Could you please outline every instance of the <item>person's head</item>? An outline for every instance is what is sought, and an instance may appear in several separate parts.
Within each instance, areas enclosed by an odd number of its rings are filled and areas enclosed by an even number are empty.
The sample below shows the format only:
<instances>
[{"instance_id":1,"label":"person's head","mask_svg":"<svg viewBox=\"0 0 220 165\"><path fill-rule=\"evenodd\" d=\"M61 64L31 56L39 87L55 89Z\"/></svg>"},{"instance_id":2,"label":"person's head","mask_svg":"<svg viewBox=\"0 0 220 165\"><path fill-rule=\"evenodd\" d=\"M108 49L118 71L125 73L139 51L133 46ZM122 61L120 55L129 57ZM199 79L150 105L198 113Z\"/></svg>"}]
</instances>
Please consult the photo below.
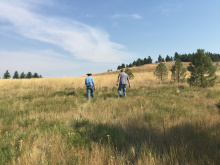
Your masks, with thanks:
<instances>
[{"instance_id":1,"label":"person's head","mask_svg":"<svg viewBox=\"0 0 220 165\"><path fill-rule=\"evenodd\" d=\"M124 68L123 69L122 67L121 72L124 72Z\"/></svg>"},{"instance_id":2,"label":"person's head","mask_svg":"<svg viewBox=\"0 0 220 165\"><path fill-rule=\"evenodd\" d=\"M93 74L90 72L88 72L87 75L90 76Z\"/></svg>"}]
</instances>

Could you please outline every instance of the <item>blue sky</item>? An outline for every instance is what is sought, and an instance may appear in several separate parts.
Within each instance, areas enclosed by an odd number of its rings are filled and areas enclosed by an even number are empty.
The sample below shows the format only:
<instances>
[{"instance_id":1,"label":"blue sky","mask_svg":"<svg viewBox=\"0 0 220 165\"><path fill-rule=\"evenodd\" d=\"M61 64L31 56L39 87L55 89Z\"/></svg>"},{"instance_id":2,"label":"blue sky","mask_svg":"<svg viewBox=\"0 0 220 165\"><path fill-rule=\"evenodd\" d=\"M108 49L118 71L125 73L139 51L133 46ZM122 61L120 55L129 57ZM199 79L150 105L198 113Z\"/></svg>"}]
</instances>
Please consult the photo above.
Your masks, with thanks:
<instances>
[{"instance_id":1,"label":"blue sky","mask_svg":"<svg viewBox=\"0 0 220 165\"><path fill-rule=\"evenodd\" d=\"M33 0L0 0L0 76L1 78L7 69L13 77L14 71L23 72L36 72L40 74L44 77L67 77L84 76L87 72L98 73L105 72L109 69L116 70L117 66L123 63L127 64L131 63L138 58L142 59L151 55L154 63L160 54L165 59L166 55L173 56L176 51L181 54L196 52L197 48L214 53L220 53L220 0L214 0L133 0Z\"/></svg>"}]
</instances>

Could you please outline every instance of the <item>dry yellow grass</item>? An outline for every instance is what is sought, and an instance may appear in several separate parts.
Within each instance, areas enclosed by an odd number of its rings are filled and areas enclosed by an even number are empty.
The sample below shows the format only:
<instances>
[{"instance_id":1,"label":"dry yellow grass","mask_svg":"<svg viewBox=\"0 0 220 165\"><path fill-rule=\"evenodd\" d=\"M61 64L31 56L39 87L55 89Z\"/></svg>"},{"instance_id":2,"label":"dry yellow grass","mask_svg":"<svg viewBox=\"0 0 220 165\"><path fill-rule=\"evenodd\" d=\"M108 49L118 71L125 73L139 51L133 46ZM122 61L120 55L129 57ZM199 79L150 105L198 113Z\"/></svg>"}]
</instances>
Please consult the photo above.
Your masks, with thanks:
<instances>
[{"instance_id":1,"label":"dry yellow grass","mask_svg":"<svg viewBox=\"0 0 220 165\"><path fill-rule=\"evenodd\" d=\"M220 143L220 133L218 125L220 124L220 116L215 105L219 99L220 93L220 82L218 78L215 87L206 89L189 88L187 84L170 84L170 78L162 83L152 75L157 64L153 64L131 68L135 77L131 82L132 88L128 90L128 97L124 99L117 98L117 90L116 83L119 71L114 71L109 73L93 75L97 88L95 92L95 99L88 102L86 99L84 81L86 77L62 78L50 78L23 80L0 80L1 115L5 115L0 120L0 145L8 144L9 148L0 148L0 154L4 155L4 160L0 158L3 163L23 165L36 164L131 164L215 164L218 160L217 156L219 151L217 147ZM3 149L11 154L5 155L1 153ZM171 67L174 63L166 63L167 67ZM83 142L73 141L77 139ZM21 139L23 143L21 147L20 143ZM218 67L217 76L220 72ZM191 155L194 151L199 152Z\"/></svg>"}]
</instances>

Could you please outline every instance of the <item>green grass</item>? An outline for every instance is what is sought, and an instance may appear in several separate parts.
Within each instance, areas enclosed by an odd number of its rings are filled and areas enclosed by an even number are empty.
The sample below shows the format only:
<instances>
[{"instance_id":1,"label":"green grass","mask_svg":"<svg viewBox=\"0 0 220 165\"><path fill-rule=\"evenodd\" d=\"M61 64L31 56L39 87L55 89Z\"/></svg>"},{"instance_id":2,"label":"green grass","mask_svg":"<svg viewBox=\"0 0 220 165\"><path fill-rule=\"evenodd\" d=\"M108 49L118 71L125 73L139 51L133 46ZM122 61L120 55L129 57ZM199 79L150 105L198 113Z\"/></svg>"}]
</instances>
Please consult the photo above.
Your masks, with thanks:
<instances>
[{"instance_id":1,"label":"green grass","mask_svg":"<svg viewBox=\"0 0 220 165\"><path fill-rule=\"evenodd\" d=\"M10 96L12 91L20 88L17 84L9 91L4 91L6 97L1 97L0 102L0 164L22 164L22 162L38 164L92 164L92 160L102 162L98 164L179 164L218 164L220 160L219 152L220 154L219 105L220 91L218 90L193 88L162 83L156 87L142 87L138 89L127 89L127 98L119 98L117 94L117 88L101 88L95 91L95 98L87 101L85 89L67 89L59 90L51 89L41 92L42 88L40 85L30 90L23 94L19 93L14 97ZM96 153L102 154L99 157L95 158ZM20 139L24 142L21 148Z\"/></svg>"}]
</instances>

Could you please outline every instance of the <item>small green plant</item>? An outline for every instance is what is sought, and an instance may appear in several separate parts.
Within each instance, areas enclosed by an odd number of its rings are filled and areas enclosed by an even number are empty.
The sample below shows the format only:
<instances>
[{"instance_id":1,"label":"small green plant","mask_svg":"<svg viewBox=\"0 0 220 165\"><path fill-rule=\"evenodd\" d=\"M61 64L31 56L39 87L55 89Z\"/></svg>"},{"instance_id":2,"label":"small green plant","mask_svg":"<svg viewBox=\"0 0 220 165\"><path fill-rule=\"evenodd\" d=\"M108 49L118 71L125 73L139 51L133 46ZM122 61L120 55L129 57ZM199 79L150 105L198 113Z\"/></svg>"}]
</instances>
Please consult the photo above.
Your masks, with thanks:
<instances>
[{"instance_id":1,"label":"small green plant","mask_svg":"<svg viewBox=\"0 0 220 165\"><path fill-rule=\"evenodd\" d=\"M130 79L134 79L134 76L132 72L129 68L126 68L125 71L125 73L127 73Z\"/></svg>"}]
</instances>

